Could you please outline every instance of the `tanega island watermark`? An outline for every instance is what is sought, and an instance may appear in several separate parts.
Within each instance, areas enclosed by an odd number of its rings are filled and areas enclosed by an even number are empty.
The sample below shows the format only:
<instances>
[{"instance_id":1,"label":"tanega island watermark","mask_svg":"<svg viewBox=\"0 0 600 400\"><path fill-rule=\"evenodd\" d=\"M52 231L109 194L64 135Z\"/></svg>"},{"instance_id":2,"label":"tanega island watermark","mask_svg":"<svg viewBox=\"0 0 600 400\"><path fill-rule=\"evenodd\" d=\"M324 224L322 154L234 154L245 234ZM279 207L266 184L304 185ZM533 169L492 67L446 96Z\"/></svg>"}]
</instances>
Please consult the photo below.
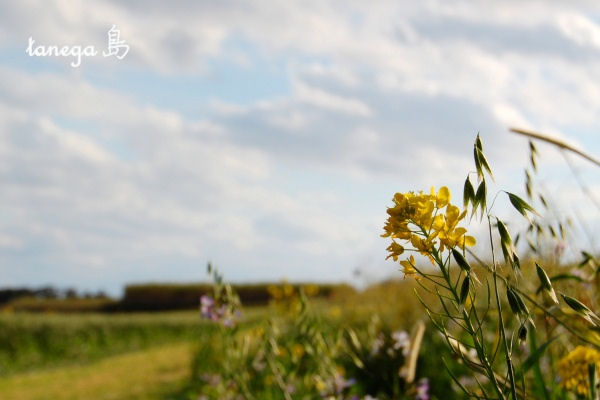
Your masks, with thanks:
<instances>
[{"instance_id":1,"label":"tanega island watermark","mask_svg":"<svg viewBox=\"0 0 600 400\"><path fill-rule=\"evenodd\" d=\"M34 39L30 36L28 42L28 46L25 51L29 56L46 57L50 56L59 57L74 57L73 61L69 64L75 69L81 65L83 57L96 57L99 53L93 45L81 46L82 45L64 46L51 45L47 46L36 44ZM107 49L102 52L103 57L109 57L114 56L121 61L128 53L130 48L126 41L120 39L120 31L114 24L107 33L108 39Z\"/></svg>"}]
</instances>

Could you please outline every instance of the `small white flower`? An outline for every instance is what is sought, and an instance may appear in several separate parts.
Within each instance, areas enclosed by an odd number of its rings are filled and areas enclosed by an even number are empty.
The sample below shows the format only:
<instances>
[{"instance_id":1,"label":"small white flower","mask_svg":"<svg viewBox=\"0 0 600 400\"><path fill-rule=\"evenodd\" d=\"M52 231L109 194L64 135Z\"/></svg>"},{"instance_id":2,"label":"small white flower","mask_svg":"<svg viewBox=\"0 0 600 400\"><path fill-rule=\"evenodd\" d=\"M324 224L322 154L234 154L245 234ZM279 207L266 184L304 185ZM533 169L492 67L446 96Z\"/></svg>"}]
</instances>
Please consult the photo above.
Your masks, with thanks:
<instances>
[{"instance_id":1,"label":"small white flower","mask_svg":"<svg viewBox=\"0 0 600 400\"><path fill-rule=\"evenodd\" d=\"M392 347L396 350L402 349L402 353L406 358L410 350L410 337L406 331L397 331L392 333L392 338L394 342Z\"/></svg>"}]
</instances>

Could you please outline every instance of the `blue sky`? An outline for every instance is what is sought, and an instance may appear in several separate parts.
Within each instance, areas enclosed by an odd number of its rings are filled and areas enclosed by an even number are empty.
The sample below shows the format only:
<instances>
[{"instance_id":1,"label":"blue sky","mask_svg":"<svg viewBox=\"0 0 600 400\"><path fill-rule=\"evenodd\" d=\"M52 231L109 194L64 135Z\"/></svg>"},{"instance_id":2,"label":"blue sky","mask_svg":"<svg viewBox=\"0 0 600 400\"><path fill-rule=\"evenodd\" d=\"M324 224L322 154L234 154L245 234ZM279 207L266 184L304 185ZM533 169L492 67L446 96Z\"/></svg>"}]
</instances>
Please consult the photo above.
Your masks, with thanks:
<instances>
[{"instance_id":1,"label":"blue sky","mask_svg":"<svg viewBox=\"0 0 600 400\"><path fill-rule=\"evenodd\" d=\"M299 280L350 281L358 268L369 281L399 274L397 266L384 260L386 243L379 236L393 192L449 185L458 199L462 181L471 168L471 145L479 131L497 177L497 187L522 193L522 178L527 159L526 140L508 133L511 125L545 132L600 156L600 9L591 2L572 5L561 2L511 2L476 4L461 2L285 2L179 2L175 5L160 1L96 1L3 2L0 8L0 182L3 188L0 200L0 285L58 285L117 293L125 282L204 280L206 262L211 259L232 281ZM575 207L594 226L599 214L580 193L559 152L542 144L540 181L553 194L560 209ZM131 50L123 60L100 56L83 58L81 67L71 68L69 57L31 57L24 52L30 36L40 45L106 47L107 31L115 24ZM572 159L591 191L599 196L598 172L590 164Z\"/></svg>"}]
</instances>

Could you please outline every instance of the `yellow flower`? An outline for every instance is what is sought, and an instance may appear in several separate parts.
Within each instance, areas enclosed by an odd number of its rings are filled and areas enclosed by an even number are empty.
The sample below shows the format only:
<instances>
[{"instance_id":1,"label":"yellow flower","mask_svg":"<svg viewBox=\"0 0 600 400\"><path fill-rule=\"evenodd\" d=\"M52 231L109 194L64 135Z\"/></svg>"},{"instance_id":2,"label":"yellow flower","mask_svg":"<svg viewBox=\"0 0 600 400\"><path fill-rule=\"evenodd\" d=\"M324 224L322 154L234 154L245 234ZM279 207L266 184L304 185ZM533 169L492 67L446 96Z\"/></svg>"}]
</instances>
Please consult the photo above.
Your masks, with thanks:
<instances>
[{"instance_id":1,"label":"yellow flower","mask_svg":"<svg viewBox=\"0 0 600 400\"><path fill-rule=\"evenodd\" d=\"M466 229L461 227L456 227L459 222L466 216L466 210L461 213L458 207L448 204L445 215L443 215L443 220L436 217L436 221L434 221L433 229L437 231L437 236L440 240L440 251L442 251L446 248L451 248L458 246L462 248L466 245L472 247L475 243L475 239L471 236L465 236Z\"/></svg>"},{"instance_id":2,"label":"yellow flower","mask_svg":"<svg viewBox=\"0 0 600 400\"><path fill-rule=\"evenodd\" d=\"M588 395L589 387L589 379L588 364L596 364L596 369L600 368L600 352L593 349L581 346L577 346L576 348L558 362L558 373L561 379L558 385L579 395Z\"/></svg>"},{"instance_id":3,"label":"yellow flower","mask_svg":"<svg viewBox=\"0 0 600 400\"><path fill-rule=\"evenodd\" d=\"M442 208L449 204L451 197L449 189L444 186L440 188L436 197L436 207L438 208ZM433 189L432 187L432 191L433 193Z\"/></svg>"},{"instance_id":4,"label":"yellow flower","mask_svg":"<svg viewBox=\"0 0 600 400\"><path fill-rule=\"evenodd\" d=\"M417 271L414 267L415 265L415 261L413 256L412 255L406 260L404 260L400 261L401 266L402 264L404 276L416 276Z\"/></svg>"},{"instance_id":5,"label":"yellow flower","mask_svg":"<svg viewBox=\"0 0 600 400\"><path fill-rule=\"evenodd\" d=\"M422 238L415 234L413 234L410 239L413 247L424 255L430 255L433 249L433 243L429 238L425 239Z\"/></svg>"},{"instance_id":6,"label":"yellow flower","mask_svg":"<svg viewBox=\"0 0 600 400\"><path fill-rule=\"evenodd\" d=\"M402 254L404 251L404 247L400 245L394 241L388 246L387 250L390 254L385 258L388 259L391 257L394 261L398 261L398 256Z\"/></svg>"},{"instance_id":7,"label":"yellow flower","mask_svg":"<svg viewBox=\"0 0 600 400\"><path fill-rule=\"evenodd\" d=\"M457 247L462 247L475 245L475 238L466 234L466 229L457 225L466 215L466 211L460 212L459 208L450 203L451 195L448 187L441 187L436 194L434 187L430 189L430 194L419 192L396 193L393 198L394 206L387 209L388 216L382 237L391 237L392 243L387 247L388 257L398 262L398 258L405 250L404 244L396 241L406 241L415 250L429 258L435 264L434 253ZM405 275L415 275L414 268L409 265L405 269Z\"/></svg>"}]
</instances>

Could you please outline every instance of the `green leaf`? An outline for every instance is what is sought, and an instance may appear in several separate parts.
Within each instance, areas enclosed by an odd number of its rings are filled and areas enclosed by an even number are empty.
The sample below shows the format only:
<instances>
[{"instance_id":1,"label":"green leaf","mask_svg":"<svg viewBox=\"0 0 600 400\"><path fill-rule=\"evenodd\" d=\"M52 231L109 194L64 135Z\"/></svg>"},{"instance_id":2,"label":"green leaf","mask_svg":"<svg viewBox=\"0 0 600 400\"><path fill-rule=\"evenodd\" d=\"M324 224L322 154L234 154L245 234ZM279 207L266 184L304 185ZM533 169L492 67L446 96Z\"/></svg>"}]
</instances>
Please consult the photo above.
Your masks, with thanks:
<instances>
[{"instance_id":1,"label":"green leaf","mask_svg":"<svg viewBox=\"0 0 600 400\"><path fill-rule=\"evenodd\" d=\"M548 276L541 266L536 262L536 271L541 284L541 286L544 291L552 300L555 304L559 303L555 293L554 289Z\"/></svg>"},{"instance_id":2,"label":"green leaf","mask_svg":"<svg viewBox=\"0 0 600 400\"><path fill-rule=\"evenodd\" d=\"M494 178L491 169L483 152L484 151L479 150L475 150L477 151L479 160L481 165L488 173L491 179L494 180Z\"/></svg>"},{"instance_id":3,"label":"green leaf","mask_svg":"<svg viewBox=\"0 0 600 400\"><path fill-rule=\"evenodd\" d=\"M507 263L513 265L515 252L513 247L512 240L508 231L506 227L502 221L497 218L497 228L500 236L501 242L501 247L506 264Z\"/></svg>"},{"instance_id":4,"label":"green leaf","mask_svg":"<svg viewBox=\"0 0 600 400\"><path fill-rule=\"evenodd\" d=\"M514 269L521 269L520 260L519 256L517 254L514 250L514 247L513 249L512 260L512 264L511 264Z\"/></svg>"},{"instance_id":5,"label":"green leaf","mask_svg":"<svg viewBox=\"0 0 600 400\"><path fill-rule=\"evenodd\" d=\"M465 301L469 293L470 283L470 279L468 275L464 278L462 285L461 286L460 296L459 301L460 299L460 304L464 304Z\"/></svg>"},{"instance_id":6,"label":"green leaf","mask_svg":"<svg viewBox=\"0 0 600 400\"><path fill-rule=\"evenodd\" d=\"M467 272L471 271L471 267L466 260L462 254L454 248L452 250L453 257L461 269Z\"/></svg>"},{"instance_id":7,"label":"green leaf","mask_svg":"<svg viewBox=\"0 0 600 400\"><path fill-rule=\"evenodd\" d=\"M578 276L570 274L565 273L563 274L559 274L555 275L549 279L553 282L563 280L574 280L578 282L584 282L584 279Z\"/></svg>"},{"instance_id":8,"label":"green leaf","mask_svg":"<svg viewBox=\"0 0 600 400\"><path fill-rule=\"evenodd\" d=\"M502 221L497 218L497 226L498 230L501 240L501 242L506 244L508 246L512 246L512 240L508 231L506 227Z\"/></svg>"},{"instance_id":9,"label":"green leaf","mask_svg":"<svg viewBox=\"0 0 600 400\"><path fill-rule=\"evenodd\" d=\"M519 294L515 291L513 291L513 292L516 297L517 301L519 305L519 308L523 316L524 315L529 315L529 311L523 300Z\"/></svg>"},{"instance_id":10,"label":"green leaf","mask_svg":"<svg viewBox=\"0 0 600 400\"><path fill-rule=\"evenodd\" d=\"M479 180L483 180L484 178L483 172L480 159L479 156L481 152L478 150L477 145L477 139L474 148L474 160L477 173L478 177ZM479 136L476 138L479 139Z\"/></svg>"},{"instance_id":11,"label":"green leaf","mask_svg":"<svg viewBox=\"0 0 600 400\"><path fill-rule=\"evenodd\" d=\"M474 208L474 213L476 210L477 206L479 206L482 212L482 216L485 213L487 196L487 191L486 184L485 180L481 180L483 181L479 184L475 197Z\"/></svg>"},{"instance_id":12,"label":"green leaf","mask_svg":"<svg viewBox=\"0 0 600 400\"><path fill-rule=\"evenodd\" d=\"M494 178L490 167L484 154L481 139L479 133L478 134L475 141L474 148L474 157L475 165L479 180L484 180L484 175L483 170L487 171L491 179L494 180Z\"/></svg>"},{"instance_id":13,"label":"green leaf","mask_svg":"<svg viewBox=\"0 0 600 400\"><path fill-rule=\"evenodd\" d=\"M534 154L538 154L537 149L534 144L531 140L529 140L529 144L530 152Z\"/></svg>"},{"instance_id":14,"label":"green leaf","mask_svg":"<svg viewBox=\"0 0 600 400\"><path fill-rule=\"evenodd\" d=\"M579 314L585 319L589 322L597 327L600 325L600 318L586 306L578 300L572 297L561 294L562 297L569 307Z\"/></svg>"},{"instance_id":15,"label":"green leaf","mask_svg":"<svg viewBox=\"0 0 600 400\"><path fill-rule=\"evenodd\" d=\"M586 306L578 300L572 297L562 294L561 295L568 306L572 309L578 313L582 314L586 314L592 311Z\"/></svg>"},{"instance_id":16,"label":"green leaf","mask_svg":"<svg viewBox=\"0 0 600 400\"><path fill-rule=\"evenodd\" d=\"M480 135L478 132L475 142L475 149L476 149L482 152L483 151L482 144L480 136Z\"/></svg>"},{"instance_id":17,"label":"green leaf","mask_svg":"<svg viewBox=\"0 0 600 400\"><path fill-rule=\"evenodd\" d=\"M525 171L525 186L527 195L529 199L532 199L532 183L530 174L528 170L526 168Z\"/></svg>"},{"instance_id":18,"label":"green leaf","mask_svg":"<svg viewBox=\"0 0 600 400\"><path fill-rule=\"evenodd\" d=\"M506 288L506 293L508 302L512 312L516 315L518 315L522 312L520 308L519 303L516 297L516 293L508 286Z\"/></svg>"},{"instance_id":19,"label":"green leaf","mask_svg":"<svg viewBox=\"0 0 600 400\"><path fill-rule=\"evenodd\" d=\"M536 262L535 264L536 266L536 271L541 284L542 285L544 289L552 289L551 281L550 280L548 276L541 266Z\"/></svg>"},{"instance_id":20,"label":"green leaf","mask_svg":"<svg viewBox=\"0 0 600 400\"><path fill-rule=\"evenodd\" d=\"M475 198L475 194L474 189L470 180L468 176L467 177L464 184L463 195L463 203L464 207L468 206L469 202L474 202Z\"/></svg>"},{"instance_id":21,"label":"green leaf","mask_svg":"<svg viewBox=\"0 0 600 400\"><path fill-rule=\"evenodd\" d=\"M530 160L532 167L534 171L537 171L536 156L538 153L536 148L532 141L530 139L529 143L530 153Z\"/></svg>"},{"instance_id":22,"label":"green leaf","mask_svg":"<svg viewBox=\"0 0 600 400\"><path fill-rule=\"evenodd\" d=\"M526 339L528 330L525 324L524 324L522 325L521 325L518 331L518 334L519 342L523 343Z\"/></svg>"},{"instance_id":23,"label":"green leaf","mask_svg":"<svg viewBox=\"0 0 600 400\"><path fill-rule=\"evenodd\" d=\"M532 206L531 207L528 203L518 196L514 194L509 192L505 192L508 196L511 203L517 211L523 215L524 217L528 218L527 214L527 210L528 211L537 215L539 215Z\"/></svg>"}]
</instances>

